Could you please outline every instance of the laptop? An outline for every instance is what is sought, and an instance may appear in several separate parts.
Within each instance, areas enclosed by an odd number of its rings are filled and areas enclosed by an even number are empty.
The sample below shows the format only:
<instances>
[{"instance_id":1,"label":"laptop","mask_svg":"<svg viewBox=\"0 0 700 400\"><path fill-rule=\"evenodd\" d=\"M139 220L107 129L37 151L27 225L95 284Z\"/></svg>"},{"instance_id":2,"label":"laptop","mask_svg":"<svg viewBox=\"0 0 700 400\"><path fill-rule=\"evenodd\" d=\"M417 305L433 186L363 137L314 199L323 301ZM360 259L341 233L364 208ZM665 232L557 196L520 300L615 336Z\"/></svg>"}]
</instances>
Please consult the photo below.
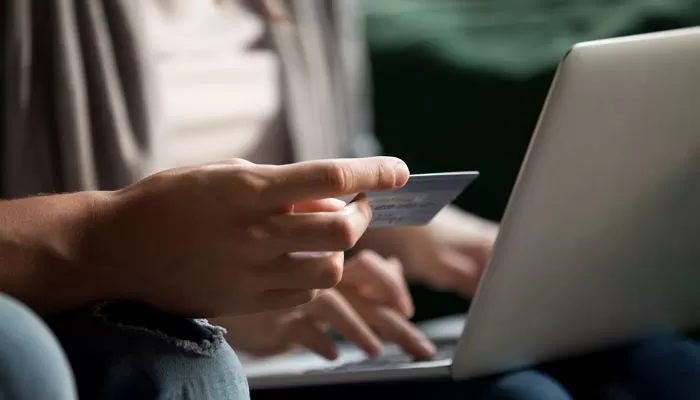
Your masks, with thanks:
<instances>
[{"instance_id":1,"label":"laptop","mask_svg":"<svg viewBox=\"0 0 700 400\"><path fill-rule=\"evenodd\" d=\"M560 63L501 224L500 233L467 318L433 322L431 337L437 342L438 354L433 360L413 361L391 346L380 358L368 359L351 346L343 345L340 359L331 363L306 353L244 362L252 389L378 381L437 378L466 379L513 370L607 348L658 333L700 327L700 106L700 27L595 41L574 45Z\"/></svg>"}]
</instances>

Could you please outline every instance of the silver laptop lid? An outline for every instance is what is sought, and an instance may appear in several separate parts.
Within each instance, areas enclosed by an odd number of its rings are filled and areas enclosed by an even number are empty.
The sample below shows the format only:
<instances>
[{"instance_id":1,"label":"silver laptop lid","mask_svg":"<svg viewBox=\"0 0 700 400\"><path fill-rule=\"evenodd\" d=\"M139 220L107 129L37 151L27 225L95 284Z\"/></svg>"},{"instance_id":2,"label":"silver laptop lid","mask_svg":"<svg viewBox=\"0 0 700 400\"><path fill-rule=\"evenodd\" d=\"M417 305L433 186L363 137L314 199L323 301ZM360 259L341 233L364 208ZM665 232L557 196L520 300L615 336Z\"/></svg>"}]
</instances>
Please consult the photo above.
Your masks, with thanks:
<instances>
[{"instance_id":1,"label":"silver laptop lid","mask_svg":"<svg viewBox=\"0 0 700 400\"><path fill-rule=\"evenodd\" d=\"M560 65L507 210L496 247L469 316L469 321L455 360L453 375L460 378L503 371L615 344L660 330L685 328L700 325L700 28L585 43L573 47Z\"/></svg>"}]
</instances>

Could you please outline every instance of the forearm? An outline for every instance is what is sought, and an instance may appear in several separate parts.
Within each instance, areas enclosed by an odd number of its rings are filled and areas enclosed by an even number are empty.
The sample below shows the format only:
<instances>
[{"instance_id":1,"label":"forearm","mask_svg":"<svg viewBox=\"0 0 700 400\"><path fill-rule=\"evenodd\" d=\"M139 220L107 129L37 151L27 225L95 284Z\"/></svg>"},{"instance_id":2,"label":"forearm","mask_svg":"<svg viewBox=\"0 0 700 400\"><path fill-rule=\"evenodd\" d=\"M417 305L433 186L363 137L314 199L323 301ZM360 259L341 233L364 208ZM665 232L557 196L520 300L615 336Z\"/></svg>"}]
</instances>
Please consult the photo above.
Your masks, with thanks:
<instances>
[{"instance_id":1,"label":"forearm","mask_svg":"<svg viewBox=\"0 0 700 400\"><path fill-rule=\"evenodd\" d=\"M100 279L96 266L89 264L86 250L92 226L104 195L99 192L82 192L73 194L44 196L0 202L0 291L15 297L40 313L50 313L84 305L98 299L104 291L104 284Z\"/></svg>"}]
</instances>

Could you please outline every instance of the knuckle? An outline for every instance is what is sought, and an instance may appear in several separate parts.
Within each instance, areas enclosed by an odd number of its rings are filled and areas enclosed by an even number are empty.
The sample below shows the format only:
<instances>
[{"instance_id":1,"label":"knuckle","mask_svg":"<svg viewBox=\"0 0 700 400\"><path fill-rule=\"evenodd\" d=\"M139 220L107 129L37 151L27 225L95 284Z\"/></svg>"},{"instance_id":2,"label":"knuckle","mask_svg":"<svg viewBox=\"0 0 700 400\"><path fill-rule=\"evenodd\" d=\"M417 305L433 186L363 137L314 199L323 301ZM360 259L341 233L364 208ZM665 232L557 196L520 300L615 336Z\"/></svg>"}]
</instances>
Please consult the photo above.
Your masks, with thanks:
<instances>
[{"instance_id":1,"label":"knuckle","mask_svg":"<svg viewBox=\"0 0 700 400\"><path fill-rule=\"evenodd\" d=\"M452 268L444 272L443 279L438 281L442 287L446 289L450 289L462 286L473 281L478 278L473 270L474 269L466 269Z\"/></svg>"},{"instance_id":2,"label":"knuckle","mask_svg":"<svg viewBox=\"0 0 700 400\"><path fill-rule=\"evenodd\" d=\"M270 239L272 235L268 229L260 225L250 225L244 229L243 236L243 242L247 244L251 245L255 243L264 242Z\"/></svg>"},{"instance_id":3,"label":"knuckle","mask_svg":"<svg viewBox=\"0 0 700 400\"><path fill-rule=\"evenodd\" d=\"M360 238L355 234L355 230L349 217L345 215L341 215L331 221L331 228L329 229L337 240L339 246L344 250L352 248Z\"/></svg>"},{"instance_id":4,"label":"knuckle","mask_svg":"<svg viewBox=\"0 0 700 400\"><path fill-rule=\"evenodd\" d=\"M426 259L433 259L437 262L434 263L442 269L448 270L452 270L459 269L459 264L455 262L455 260L453 256L449 254L442 252L436 252L432 251L426 254Z\"/></svg>"},{"instance_id":5,"label":"knuckle","mask_svg":"<svg viewBox=\"0 0 700 400\"><path fill-rule=\"evenodd\" d=\"M274 238L285 238L293 236L292 230L290 228L283 220L281 220L275 216L271 216L273 217L268 217L266 221L261 225L257 228L261 231L263 239L268 240Z\"/></svg>"},{"instance_id":6,"label":"knuckle","mask_svg":"<svg viewBox=\"0 0 700 400\"><path fill-rule=\"evenodd\" d=\"M299 294L299 305L306 304L314 300L318 294L318 290L306 290Z\"/></svg>"},{"instance_id":7,"label":"knuckle","mask_svg":"<svg viewBox=\"0 0 700 400\"><path fill-rule=\"evenodd\" d=\"M318 292L313 299L309 303L304 306L307 311L313 312L317 311L320 308L326 307L331 303L334 289L324 289L316 291Z\"/></svg>"},{"instance_id":8,"label":"knuckle","mask_svg":"<svg viewBox=\"0 0 700 400\"><path fill-rule=\"evenodd\" d=\"M264 176L257 170L246 165L242 165L236 168L233 181L231 188L236 191L237 196L246 196L249 200L256 201L263 194L268 185L268 183Z\"/></svg>"},{"instance_id":9,"label":"knuckle","mask_svg":"<svg viewBox=\"0 0 700 400\"><path fill-rule=\"evenodd\" d=\"M233 165L250 166L254 165L255 164L247 160L240 158L231 158L233 159L229 159L228 162L229 163Z\"/></svg>"},{"instance_id":10,"label":"knuckle","mask_svg":"<svg viewBox=\"0 0 700 400\"><path fill-rule=\"evenodd\" d=\"M314 300L318 294L319 290L302 290L288 298L288 299L285 303L285 308L289 308L301 306L308 304Z\"/></svg>"},{"instance_id":11,"label":"knuckle","mask_svg":"<svg viewBox=\"0 0 700 400\"><path fill-rule=\"evenodd\" d=\"M371 222L373 215L371 204L367 198L366 197L355 203L357 204L358 209L363 216L364 217L364 221L367 225Z\"/></svg>"},{"instance_id":12,"label":"knuckle","mask_svg":"<svg viewBox=\"0 0 700 400\"><path fill-rule=\"evenodd\" d=\"M338 260L338 257L328 257L319 269L318 285L319 283L321 289L329 289L335 287L342 281L343 273L343 263L342 259Z\"/></svg>"},{"instance_id":13,"label":"knuckle","mask_svg":"<svg viewBox=\"0 0 700 400\"><path fill-rule=\"evenodd\" d=\"M375 170L375 186L384 188L385 187L392 187L396 180L395 171L391 168L385 163L378 163L378 164Z\"/></svg>"},{"instance_id":14,"label":"knuckle","mask_svg":"<svg viewBox=\"0 0 700 400\"><path fill-rule=\"evenodd\" d=\"M404 278L404 271L403 267L400 263L396 262L390 262L386 264L388 265L382 266L385 267L387 271L389 276L391 276L394 280L398 281L402 281Z\"/></svg>"},{"instance_id":15,"label":"knuckle","mask_svg":"<svg viewBox=\"0 0 700 400\"><path fill-rule=\"evenodd\" d=\"M233 228L235 238L238 244L244 249L259 249L259 246L265 246L277 238L286 237L288 234L287 230L277 221L273 219L269 219L265 221L261 221L257 219L241 219L236 221L237 227Z\"/></svg>"},{"instance_id":16,"label":"knuckle","mask_svg":"<svg viewBox=\"0 0 700 400\"><path fill-rule=\"evenodd\" d=\"M326 303L330 302L333 296L334 290L335 289L322 289L324 290L319 290L314 301L316 303Z\"/></svg>"},{"instance_id":17,"label":"knuckle","mask_svg":"<svg viewBox=\"0 0 700 400\"><path fill-rule=\"evenodd\" d=\"M370 267L374 266L376 261L377 261L378 255L374 252L370 250L363 250L358 253L354 257L358 265L365 267Z\"/></svg>"},{"instance_id":18,"label":"knuckle","mask_svg":"<svg viewBox=\"0 0 700 400\"><path fill-rule=\"evenodd\" d=\"M341 164L337 163L332 163L327 166L326 172L326 183L332 191L342 193L344 193L352 187L350 174L348 172Z\"/></svg>"},{"instance_id":19,"label":"knuckle","mask_svg":"<svg viewBox=\"0 0 700 400\"><path fill-rule=\"evenodd\" d=\"M491 254L495 239L493 240L486 239L481 243L476 246L475 253L475 259L480 263L482 267L487 264Z\"/></svg>"}]
</instances>

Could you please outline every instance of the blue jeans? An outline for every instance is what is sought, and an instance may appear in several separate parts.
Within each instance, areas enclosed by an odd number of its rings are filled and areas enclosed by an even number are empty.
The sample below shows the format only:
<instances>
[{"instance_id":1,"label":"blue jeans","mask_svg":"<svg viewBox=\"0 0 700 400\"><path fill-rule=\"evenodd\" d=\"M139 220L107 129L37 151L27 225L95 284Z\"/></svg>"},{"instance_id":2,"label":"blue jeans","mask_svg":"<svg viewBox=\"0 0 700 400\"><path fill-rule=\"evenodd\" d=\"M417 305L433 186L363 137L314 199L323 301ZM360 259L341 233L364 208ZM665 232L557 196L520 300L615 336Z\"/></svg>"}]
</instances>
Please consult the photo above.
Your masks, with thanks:
<instances>
[{"instance_id":1,"label":"blue jeans","mask_svg":"<svg viewBox=\"0 0 700 400\"><path fill-rule=\"evenodd\" d=\"M0 295L0 399L26 400L31 399L74 400L78 392L81 399L205 399L210 400L249 399L248 387L237 357L223 339L223 330L200 321L173 317L145 307L124 303L116 303L54 316L48 320L50 328L28 309L17 302ZM700 394L700 346L695 342L675 336L655 338L612 351L601 352L541 366L537 369L462 382L424 381L279 390L253 393L253 399L278 398L302 398L309 399L334 397L369 400L398 397L411 398L490 400L565 400L571 399L622 400L696 400Z\"/></svg>"},{"instance_id":2,"label":"blue jeans","mask_svg":"<svg viewBox=\"0 0 700 400\"><path fill-rule=\"evenodd\" d=\"M0 294L0 399L15 400L42 399L71 400L76 398L76 392L70 368L64 353L57 344L56 338L39 318L23 305L11 299Z\"/></svg>"},{"instance_id":3,"label":"blue jeans","mask_svg":"<svg viewBox=\"0 0 700 400\"><path fill-rule=\"evenodd\" d=\"M111 303L54 316L46 320L48 327L42 320L21 304L0 294L0 399L25 400L33 399L74 400L78 392L81 400L97 399L112 400L134 399L155 400L176 399L249 400L248 385L238 358L224 340L225 331L202 321L171 316L146 307L127 303Z\"/></svg>"}]
</instances>

